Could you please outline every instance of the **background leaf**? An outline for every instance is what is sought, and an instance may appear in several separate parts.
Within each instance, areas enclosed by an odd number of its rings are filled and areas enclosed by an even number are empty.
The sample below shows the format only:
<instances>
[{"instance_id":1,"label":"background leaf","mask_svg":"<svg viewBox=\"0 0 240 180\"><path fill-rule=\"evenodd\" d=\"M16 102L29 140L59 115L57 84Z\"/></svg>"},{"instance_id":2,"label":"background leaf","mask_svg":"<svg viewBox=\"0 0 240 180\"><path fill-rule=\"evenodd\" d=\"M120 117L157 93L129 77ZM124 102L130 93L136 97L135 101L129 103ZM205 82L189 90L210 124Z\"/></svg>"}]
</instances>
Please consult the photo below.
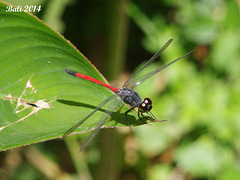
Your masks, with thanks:
<instances>
[{"instance_id":1,"label":"background leaf","mask_svg":"<svg viewBox=\"0 0 240 180\"><path fill-rule=\"evenodd\" d=\"M0 65L0 138L0 150L3 150L28 144L61 137L66 131L70 127L87 115L102 101L114 93L99 85L73 77L64 72L65 67L66 68L86 74L103 81L106 81L93 66L72 44L67 41L59 34L55 32L35 17L27 13L6 12L6 4L0 3ZM123 126L127 125L123 114L117 113L113 113L112 120L107 123L106 126ZM98 112L92 117L77 130L78 133L84 132L94 125L99 119L101 112ZM130 116L132 120L136 113L132 113Z\"/></svg>"}]
</instances>

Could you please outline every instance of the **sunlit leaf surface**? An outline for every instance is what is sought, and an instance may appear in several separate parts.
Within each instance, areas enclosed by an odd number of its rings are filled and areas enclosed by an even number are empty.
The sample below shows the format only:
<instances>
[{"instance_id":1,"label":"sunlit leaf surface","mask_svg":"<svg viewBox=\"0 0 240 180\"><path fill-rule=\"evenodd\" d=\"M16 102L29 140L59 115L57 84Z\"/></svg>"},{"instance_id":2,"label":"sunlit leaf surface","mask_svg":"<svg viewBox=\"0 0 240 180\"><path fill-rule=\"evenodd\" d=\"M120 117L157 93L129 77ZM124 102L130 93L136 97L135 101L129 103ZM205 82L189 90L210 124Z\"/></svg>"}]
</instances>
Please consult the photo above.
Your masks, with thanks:
<instances>
[{"instance_id":1,"label":"sunlit leaf surface","mask_svg":"<svg viewBox=\"0 0 240 180\"><path fill-rule=\"evenodd\" d=\"M76 78L64 72L65 67L66 68L83 73L103 81L105 80L86 58L70 43L59 34L55 32L37 18L27 13L6 12L6 5L0 2L0 150L5 150L11 148L56 138L60 137L72 126L88 114L102 101L114 93L99 85ZM106 126L128 126L123 113L116 112L112 114L111 119L106 124ZM78 129L75 132L81 133L93 127L99 119L104 107L87 121ZM137 113L130 113L129 119L133 125L139 123L135 119Z\"/></svg>"}]
</instances>

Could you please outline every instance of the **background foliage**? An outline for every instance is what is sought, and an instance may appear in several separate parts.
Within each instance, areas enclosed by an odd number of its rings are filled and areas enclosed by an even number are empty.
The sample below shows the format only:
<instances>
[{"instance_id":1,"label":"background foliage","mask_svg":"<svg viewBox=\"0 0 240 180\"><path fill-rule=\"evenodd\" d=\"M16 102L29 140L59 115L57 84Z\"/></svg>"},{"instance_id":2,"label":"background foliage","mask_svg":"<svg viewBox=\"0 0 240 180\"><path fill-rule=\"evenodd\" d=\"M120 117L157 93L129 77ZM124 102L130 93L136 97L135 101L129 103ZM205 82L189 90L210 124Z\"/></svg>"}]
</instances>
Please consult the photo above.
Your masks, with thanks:
<instances>
[{"instance_id":1,"label":"background foliage","mask_svg":"<svg viewBox=\"0 0 240 180\"><path fill-rule=\"evenodd\" d=\"M238 1L209 0L187 1L145 1L141 0L128 2L107 0L97 1L60 1L55 0L47 1L33 1L42 5L42 11L36 15L65 36L69 40L86 56L96 65L106 78L117 84L125 81L129 74L137 70L143 61L151 57L168 39L173 38L175 42L161 55L161 60L151 65L149 69L155 68L195 48L194 54L169 68L140 86L137 90L143 97L150 97L154 103L153 112L156 117L169 120L161 124L147 125L134 128L134 134L129 133L129 129L105 130L89 145L84 153L77 153L79 149L79 144L77 140L86 138L89 134L70 137L66 142L66 146L62 141L51 141L0 153L1 165L0 173L2 178L23 179L48 179L61 177L65 179L147 179L151 180L160 179L227 179L234 180L240 177L239 161L240 145L239 135L240 129L239 117L240 113L240 83L239 79L240 73L240 32L239 9L240 5ZM11 1L12 4L29 3L23 1L19 2Z\"/></svg>"}]
</instances>

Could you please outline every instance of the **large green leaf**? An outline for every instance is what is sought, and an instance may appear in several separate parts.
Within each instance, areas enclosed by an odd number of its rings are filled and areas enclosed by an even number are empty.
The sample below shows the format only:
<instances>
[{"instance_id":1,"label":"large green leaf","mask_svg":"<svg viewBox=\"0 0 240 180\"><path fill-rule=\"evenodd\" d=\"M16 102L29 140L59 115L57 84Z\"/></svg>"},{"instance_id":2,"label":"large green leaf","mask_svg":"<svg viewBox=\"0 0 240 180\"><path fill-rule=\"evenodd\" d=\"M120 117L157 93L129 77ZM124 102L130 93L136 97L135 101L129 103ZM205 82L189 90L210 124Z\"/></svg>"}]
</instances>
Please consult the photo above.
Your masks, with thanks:
<instances>
[{"instance_id":1,"label":"large green leaf","mask_svg":"<svg viewBox=\"0 0 240 180\"><path fill-rule=\"evenodd\" d=\"M64 70L66 68L83 73L105 82L105 80L92 64L70 43L59 34L54 31L37 18L28 13L6 12L6 4L0 2L0 150L5 150L11 148L47 140L61 137L68 129L88 114L102 101L114 93L99 85L68 75ZM114 112L106 123L105 127L120 126L128 126L123 113ZM104 107L98 112L79 127L74 133L82 133L95 125L101 116ZM136 113L132 112L129 116L130 123L133 125L141 124L141 121L136 121ZM123 104L124 108L128 108Z\"/></svg>"}]
</instances>

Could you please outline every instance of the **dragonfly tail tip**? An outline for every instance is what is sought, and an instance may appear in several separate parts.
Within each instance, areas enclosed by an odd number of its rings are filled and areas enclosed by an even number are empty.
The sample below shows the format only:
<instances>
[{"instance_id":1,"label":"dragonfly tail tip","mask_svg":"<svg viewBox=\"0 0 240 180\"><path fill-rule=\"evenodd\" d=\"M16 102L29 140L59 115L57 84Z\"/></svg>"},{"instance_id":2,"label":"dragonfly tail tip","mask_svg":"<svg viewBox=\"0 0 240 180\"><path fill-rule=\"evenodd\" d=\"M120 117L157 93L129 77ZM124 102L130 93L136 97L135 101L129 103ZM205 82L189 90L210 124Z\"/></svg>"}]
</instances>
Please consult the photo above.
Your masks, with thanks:
<instances>
[{"instance_id":1,"label":"dragonfly tail tip","mask_svg":"<svg viewBox=\"0 0 240 180\"><path fill-rule=\"evenodd\" d=\"M64 69L64 71L71 75L75 76L76 72L73 71L68 69Z\"/></svg>"}]
</instances>

